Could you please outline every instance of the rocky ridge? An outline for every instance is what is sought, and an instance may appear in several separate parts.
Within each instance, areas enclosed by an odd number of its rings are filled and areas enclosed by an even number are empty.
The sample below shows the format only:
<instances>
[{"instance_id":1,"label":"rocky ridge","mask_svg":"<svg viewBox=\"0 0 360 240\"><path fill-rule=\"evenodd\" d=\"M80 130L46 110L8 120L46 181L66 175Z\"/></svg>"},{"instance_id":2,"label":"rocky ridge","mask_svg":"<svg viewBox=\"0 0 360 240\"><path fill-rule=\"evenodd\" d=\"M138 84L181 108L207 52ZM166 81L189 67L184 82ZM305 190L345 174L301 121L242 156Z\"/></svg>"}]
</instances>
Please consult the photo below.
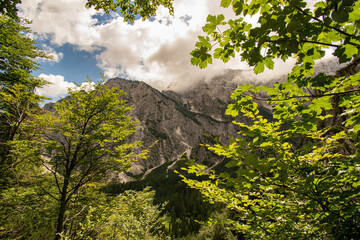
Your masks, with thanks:
<instances>
[{"instance_id":1,"label":"rocky ridge","mask_svg":"<svg viewBox=\"0 0 360 240\"><path fill-rule=\"evenodd\" d=\"M229 70L224 74L217 76L207 82L199 82L190 89L180 92L173 91L177 86L172 86L161 92L141 81L135 81L118 78L109 79L105 84L109 87L117 87L127 93L123 98L127 100L129 105L134 106L130 114L134 120L138 121L138 128L135 134L131 137L130 141L142 141L145 148L150 148L149 157L145 160L141 160L135 163L128 174L122 173L117 177L122 181L129 181L133 179L128 175L140 175L145 176L153 170L165 163L170 170L183 155L209 166L214 166L223 160L206 149L203 145L213 143L213 137L219 137L220 141L224 143L237 132L236 126L232 124L232 120L243 121L249 121L240 115L236 119L225 115L227 105L232 102L230 97L238 85L249 83L256 85L263 84L267 85L277 81L285 81L285 76L262 83L244 71L238 70ZM339 67L338 63L330 62L320 64L315 72L325 72L333 75ZM264 102L258 102L260 113L271 119L271 108ZM53 103L45 105L44 109L51 110Z\"/></svg>"},{"instance_id":2,"label":"rocky ridge","mask_svg":"<svg viewBox=\"0 0 360 240\"><path fill-rule=\"evenodd\" d=\"M131 140L139 140L143 142L145 147L151 146L148 159L135 163L130 173L135 175L144 174L161 165L167 163L175 163L182 155L207 165L213 165L221 161L221 159L201 145L212 142L212 137L218 136L223 143L237 132L235 125L232 124L233 118L225 115L226 106L231 102L230 96L237 86L243 83L235 78L242 72L232 70L221 76L215 77L209 82L204 82L200 83L193 88L185 92L179 93L175 92L170 89L160 92L143 82L137 81L133 81L117 78L110 79L105 83L110 87L118 87L127 93L124 98L127 100L129 105L134 105L130 115L139 122L139 127L137 131L133 136ZM264 114L270 114L270 109L264 106L262 110ZM241 121L246 121L246 119L237 119Z\"/></svg>"}]
</instances>

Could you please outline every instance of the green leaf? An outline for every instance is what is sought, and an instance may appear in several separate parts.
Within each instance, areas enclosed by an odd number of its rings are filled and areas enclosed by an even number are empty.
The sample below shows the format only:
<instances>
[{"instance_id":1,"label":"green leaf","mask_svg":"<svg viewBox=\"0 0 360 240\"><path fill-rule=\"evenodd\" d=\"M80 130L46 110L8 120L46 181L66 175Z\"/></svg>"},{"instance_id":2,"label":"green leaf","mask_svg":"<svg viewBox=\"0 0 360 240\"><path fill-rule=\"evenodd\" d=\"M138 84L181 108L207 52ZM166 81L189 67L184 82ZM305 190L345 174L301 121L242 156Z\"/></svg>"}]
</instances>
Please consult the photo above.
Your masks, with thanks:
<instances>
[{"instance_id":1,"label":"green leaf","mask_svg":"<svg viewBox=\"0 0 360 240\"><path fill-rule=\"evenodd\" d=\"M325 110L329 110L333 108L332 103L331 105L330 97L320 97L322 98L317 98L313 100L313 104L316 105L317 108L320 107Z\"/></svg>"},{"instance_id":2,"label":"green leaf","mask_svg":"<svg viewBox=\"0 0 360 240\"><path fill-rule=\"evenodd\" d=\"M357 47L350 44L346 44L342 46L337 48L333 54L339 58L339 62L342 63L350 61L352 58L353 57L357 55L358 51Z\"/></svg>"},{"instance_id":3,"label":"green leaf","mask_svg":"<svg viewBox=\"0 0 360 240\"><path fill-rule=\"evenodd\" d=\"M233 9L235 13L237 16L241 14L242 14L243 10L243 3L241 1L237 1L234 5L233 3Z\"/></svg>"},{"instance_id":4,"label":"green leaf","mask_svg":"<svg viewBox=\"0 0 360 240\"><path fill-rule=\"evenodd\" d=\"M360 186L360 181L355 182L353 183L353 187L355 187L355 188L359 186Z\"/></svg>"},{"instance_id":5,"label":"green leaf","mask_svg":"<svg viewBox=\"0 0 360 240\"><path fill-rule=\"evenodd\" d=\"M349 14L345 11L343 10L339 10L341 11L333 11L333 12L331 16L334 21L339 23L343 23L347 22L349 18Z\"/></svg>"},{"instance_id":6,"label":"green leaf","mask_svg":"<svg viewBox=\"0 0 360 240\"><path fill-rule=\"evenodd\" d=\"M270 58L266 58L264 62L266 67L270 69L273 69L274 67L274 61Z\"/></svg>"},{"instance_id":7,"label":"green leaf","mask_svg":"<svg viewBox=\"0 0 360 240\"><path fill-rule=\"evenodd\" d=\"M220 6L224 8L228 8L230 5L232 1L233 0L221 0L221 2Z\"/></svg>"},{"instance_id":8,"label":"green leaf","mask_svg":"<svg viewBox=\"0 0 360 240\"><path fill-rule=\"evenodd\" d=\"M254 68L253 70L255 74L259 74L263 72L265 68L265 64L262 62L258 62Z\"/></svg>"}]
</instances>

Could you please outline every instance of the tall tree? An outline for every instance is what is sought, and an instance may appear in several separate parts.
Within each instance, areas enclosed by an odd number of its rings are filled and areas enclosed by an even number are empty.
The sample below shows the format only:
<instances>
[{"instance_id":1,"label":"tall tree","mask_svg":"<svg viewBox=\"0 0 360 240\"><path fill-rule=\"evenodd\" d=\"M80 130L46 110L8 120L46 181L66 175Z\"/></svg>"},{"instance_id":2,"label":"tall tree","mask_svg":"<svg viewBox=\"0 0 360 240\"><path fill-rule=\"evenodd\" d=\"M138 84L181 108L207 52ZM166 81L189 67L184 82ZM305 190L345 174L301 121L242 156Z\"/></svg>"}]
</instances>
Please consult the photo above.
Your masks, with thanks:
<instances>
[{"instance_id":1,"label":"tall tree","mask_svg":"<svg viewBox=\"0 0 360 240\"><path fill-rule=\"evenodd\" d=\"M288 81L274 84L272 88L245 85L238 88L232 96L234 103L229 105L226 114L235 116L241 113L251 120L251 124L236 122L241 130L226 144L219 143L208 148L230 160L227 166L232 173L206 173L205 166L194 165L188 169L191 173L210 176L209 181L197 181L184 178L189 185L200 190L211 201L220 202L236 212L235 217L229 220L229 224L249 238L274 239L296 238L301 239L355 239L360 237L360 209L358 205L360 192L360 180L358 172L359 160L360 103L359 84L360 79L358 50L360 46L359 28L360 24L360 1L318 1L311 10L303 0L255 0L251 1L235 0L222 0L221 7L232 7L239 18L226 21L223 15L209 16L203 30L208 36L200 37L193 52L192 63L203 68L212 63L213 57L226 62L238 52L242 60L246 60L256 73L262 72L266 68L273 68L275 59L279 58L285 61L291 57L297 58L297 62L288 77ZM313 76L315 61L324 58L325 48L332 48L334 57L347 65L334 76L330 76L323 73ZM258 107L259 101L266 101L272 105L274 122L270 122L259 114ZM243 20L243 16L259 14L258 23L255 27ZM265 91L269 97L266 99L256 96L259 91ZM221 32L220 26L229 26Z\"/></svg>"},{"instance_id":2,"label":"tall tree","mask_svg":"<svg viewBox=\"0 0 360 240\"><path fill-rule=\"evenodd\" d=\"M28 36L30 32L29 28L25 26L26 22L0 15L0 171L2 176L1 180L3 187L9 172L8 170L12 163L12 159L8 157L10 149L8 142L13 140L16 134L20 132L22 123L29 113L37 108L38 103L45 99L35 93L35 89L44 85L46 82L33 76L32 71L37 70L39 66L37 62L37 58L43 58L48 56L37 47L35 41Z\"/></svg>"},{"instance_id":3,"label":"tall tree","mask_svg":"<svg viewBox=\"0 0 360 240\"><path fill-rule=\"evenodd\" d=\"M55 104L55 112L48 112L32 116L32 120L28 122L29 131L33 131L31 140L20 140L14 142L16 148L12 153L19 159L28 159L41 164L45 172L45 176L52 175L52 183L50 188L43 188L48 194L58 202L58 215L56 225L56 234L55 239L60 239L60 234L66 231L65 219L69 204L76 196L81 196L81 192L92 182L100 181L107 172L113 170L121 171L127 169L136 159L145 157L147 152L136 150L141 144L140 142L127 143L126 138L135 132L135 123L126 114L130 111L131 107L126 106L126 102L118 98L125 93L115 88L109 89L104 85L99 84L92 86L88 85L77 90L70 90L68 97Z\"/></svg>"}]
</instances>

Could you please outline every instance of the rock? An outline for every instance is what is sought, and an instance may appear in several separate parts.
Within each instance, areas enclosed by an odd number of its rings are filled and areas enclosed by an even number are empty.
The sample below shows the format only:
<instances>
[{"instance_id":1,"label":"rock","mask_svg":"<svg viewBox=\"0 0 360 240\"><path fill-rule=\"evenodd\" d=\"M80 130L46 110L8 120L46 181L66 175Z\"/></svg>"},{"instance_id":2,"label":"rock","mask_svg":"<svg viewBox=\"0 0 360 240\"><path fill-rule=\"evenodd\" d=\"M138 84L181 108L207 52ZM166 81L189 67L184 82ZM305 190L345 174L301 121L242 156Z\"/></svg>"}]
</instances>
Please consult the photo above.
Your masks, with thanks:
<instances>
[{"instance_id":1,"label":"rock","mask_svg":"<svg viewBox=\"0 0 360 240\"><path fill-rule=\"evenodd\" d=\"M177 93L169 89L162 92L155 89L143 82L133 81L117 78L110 79L105 83L110 87L116 86L128 93L124 98L128 100L128 104L134 106L131 112L131 116L139 122L139 127L136 133L132 136L131 141L142 141L145 147L150 147L150 154L148 159L137 162L136 166L140 165L144 167L144 172L155 167L165 163L177 161L182 155L208 165L212 165L223 160L205 148L202 144L213 143L212 137L219 136L221 141L226 142L226 140L237 133L236 127L232 124L233 118L224 115L228 104L231 102L230 96L236 88L242 82L238 81L232 81L238 76L235 71L229 71L223 78L219 77L214 78L212 81L199 84L193 89L181 93ZM263 110L270 112L267 108Z\"/></svg>"}]
</instances>

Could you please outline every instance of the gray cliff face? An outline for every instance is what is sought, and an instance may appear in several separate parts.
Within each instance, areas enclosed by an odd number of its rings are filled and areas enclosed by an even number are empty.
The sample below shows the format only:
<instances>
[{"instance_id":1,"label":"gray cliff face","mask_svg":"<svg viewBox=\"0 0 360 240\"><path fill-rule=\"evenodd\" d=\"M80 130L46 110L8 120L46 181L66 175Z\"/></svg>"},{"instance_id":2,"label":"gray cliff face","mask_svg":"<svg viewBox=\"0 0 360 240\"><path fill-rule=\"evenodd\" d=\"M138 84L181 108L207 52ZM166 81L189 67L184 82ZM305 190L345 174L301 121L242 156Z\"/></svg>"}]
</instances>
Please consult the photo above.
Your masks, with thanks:
<instances>
[{"instance_id":1,"label":"gray cliff face","mask_svg":"<svg viewBox=\"0 0 360 240\"><path fill-rule=\"evenodd\" d=\"M135 134L131 137L130 141L142 141L145 148L150 148L149 157L134 164L131 171L133 175L147 174L153 169L165 163L171 166L184 155L188 158L194 159L198 162L211 166L221 161L222 159L206 149L205 144L213 144L213 137L218 136L221 142L226 144L228 139L235 135L237 131L236 127L231 121L236 120L242 122L248 122L246 118L239 116L235 119L225 115L227 105L233 102L230 97L237 86L247 83L257 85L261 83L255 79L251 79L246 72L239 70L229 70L225 74L215 77L211 81L198 83L191 89L178 93L169 88L164 91L160 92L143 82L115 78L108 80L105 84L109 87L117 87L127 93L123 98L127 100L129 105L134 106L130 114L134 120L138 121L138 128ZM335 62L318 64L317 72L325 72L332 73L340 67ZM263 101L258 101L261 115L271 119L271 108ZM283 76L263 84L269 85L276 81L283 81L287 78ZM53 102L43 107L48 110L53 110ZM259 93L259 98L266 98L266 96ZM118 177L124 181L129 181L122 177Z\"/></svg>"},{"instance_id":2,"label":"gray cliff face","mask_svg":"<svg viewBox=\"0 0 360 240\"><path fill-rule=\"evenodd\" d=\"M211 143L211 137L219 136L222 142L226 142L228 138L236 134L236 130L234 124L232 124L233 118L225 115L225 111L227 106L231 101L230 97L232 93L239 84L232 80L236 74L232 73L221 77L217 77L207 83L202 83L187 92L177 93L170 90L160 92L143 82L132 81L116 78L108 80L106 84L110 87L116 86L128 93L124 98L128 100L128 104L134 106L131 112L133 119L139 121L139 128L132 138L131 141L138 140L143 141L145 147L151 146L149 158L135 164L132 170L132 174L139 174L165 163L177 161L184 154L189 158L208 165L212 165L222 160L221 159L201 145ZM263 111L270 113L269 109L263 108ZM241 121L247 121L244 119L237 119ZM209 135L204 137L203 133Z\"/></svg>"}]
</instances>

